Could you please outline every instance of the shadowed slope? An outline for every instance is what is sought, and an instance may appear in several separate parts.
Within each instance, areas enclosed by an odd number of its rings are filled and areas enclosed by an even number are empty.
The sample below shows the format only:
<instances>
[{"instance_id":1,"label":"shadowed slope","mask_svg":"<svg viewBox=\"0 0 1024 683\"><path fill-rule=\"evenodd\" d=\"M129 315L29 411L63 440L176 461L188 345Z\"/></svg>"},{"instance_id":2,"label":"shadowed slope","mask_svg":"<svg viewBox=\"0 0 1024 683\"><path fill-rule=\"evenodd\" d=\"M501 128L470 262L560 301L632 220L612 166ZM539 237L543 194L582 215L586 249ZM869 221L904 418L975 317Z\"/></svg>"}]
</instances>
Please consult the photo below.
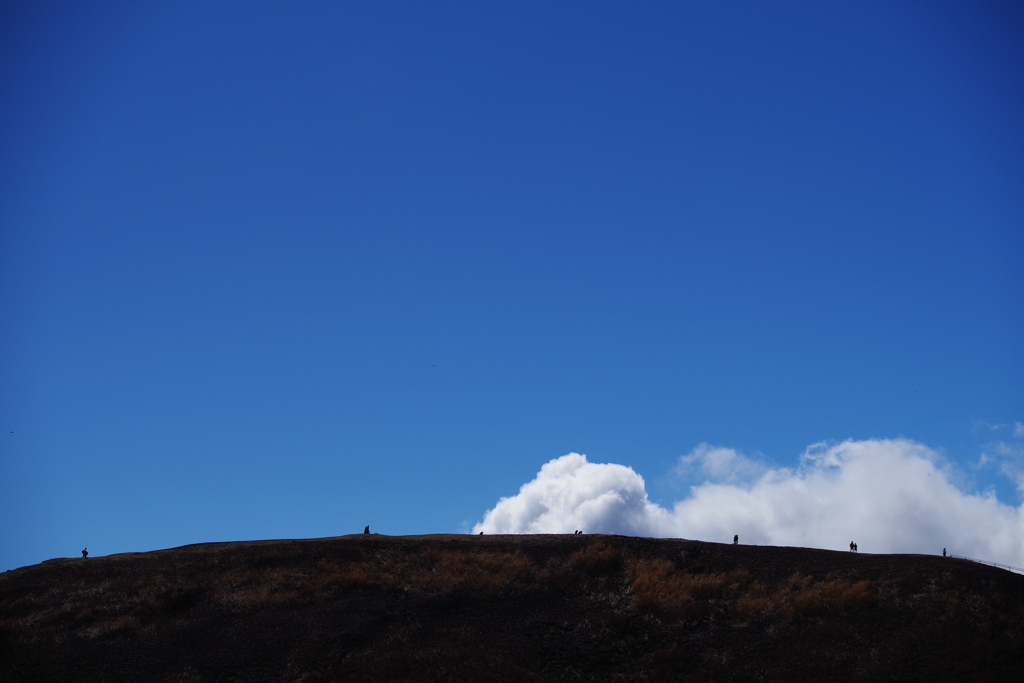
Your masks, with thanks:
<instances>
[{"instance_id":1,"label":"shadowed slope","mask_svg":"<svg viewBox=\"0 0 1024 683\"><path fill-rule=\"evenodd\" d=\"M391 537L359 535L329 539L211 544L101 558L53 560L0 575L0 680L24 681L535 680L861 680L961 680L968 670L977 681L1012 679L1024 662L1024 577L961 560L917 555L870 555L795 548L736 546L677 540L600 536L448 536Z\"/></svg>"}]
</instances>

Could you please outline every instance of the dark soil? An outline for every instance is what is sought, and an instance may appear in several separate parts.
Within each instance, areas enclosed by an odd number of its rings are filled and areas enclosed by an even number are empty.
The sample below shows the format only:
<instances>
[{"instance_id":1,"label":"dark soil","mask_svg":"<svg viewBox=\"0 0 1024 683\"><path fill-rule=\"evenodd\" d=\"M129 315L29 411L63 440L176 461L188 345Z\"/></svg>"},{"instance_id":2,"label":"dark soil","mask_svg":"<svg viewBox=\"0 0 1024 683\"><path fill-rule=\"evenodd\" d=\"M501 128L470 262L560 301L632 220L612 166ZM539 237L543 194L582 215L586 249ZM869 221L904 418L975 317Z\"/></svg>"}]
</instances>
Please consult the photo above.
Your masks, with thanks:
<instances>
[{"instance_id":1,"label":"dark soil","mask_svg":"<svg viewBox=\"0 0 1024 683\"><path fill-rule=\"evenodd\" d=\"M962 560L920 555L870 555L797 548L738 546L678 540L583 535L395 537L360 535L328 539L210 544L89 559L58 559L0 574L0 681L214 681L905 681L1018 681L1024 668L1024 576Z\"/></svg>"}]
</instances>

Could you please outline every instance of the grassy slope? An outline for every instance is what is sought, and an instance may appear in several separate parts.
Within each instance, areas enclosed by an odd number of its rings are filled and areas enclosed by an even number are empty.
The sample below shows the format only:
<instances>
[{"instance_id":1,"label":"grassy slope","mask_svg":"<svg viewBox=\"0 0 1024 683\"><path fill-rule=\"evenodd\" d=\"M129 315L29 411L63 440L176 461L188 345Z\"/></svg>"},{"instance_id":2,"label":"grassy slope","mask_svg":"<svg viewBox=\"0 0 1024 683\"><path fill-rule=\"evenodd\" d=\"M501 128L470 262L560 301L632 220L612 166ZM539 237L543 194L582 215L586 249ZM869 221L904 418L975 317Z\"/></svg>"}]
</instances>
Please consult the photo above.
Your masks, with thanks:
<instances>
[{"instance_id":1,"label":"grassy slope","mask_svg":"<svg viewBox=\"0 0 1024 683\"><path fill-rule=\"evenodd\" d=\"M810 549L724 545L678 540L596 536L433 536L397 537L355 535L329 539L202 544L175 549L86 559L58 559L0 575L0 681L59 681L608 680L1016 680L1024 663L1024 577L964 561L931 556L854 554Z\"/></svg>"}]
</instances>

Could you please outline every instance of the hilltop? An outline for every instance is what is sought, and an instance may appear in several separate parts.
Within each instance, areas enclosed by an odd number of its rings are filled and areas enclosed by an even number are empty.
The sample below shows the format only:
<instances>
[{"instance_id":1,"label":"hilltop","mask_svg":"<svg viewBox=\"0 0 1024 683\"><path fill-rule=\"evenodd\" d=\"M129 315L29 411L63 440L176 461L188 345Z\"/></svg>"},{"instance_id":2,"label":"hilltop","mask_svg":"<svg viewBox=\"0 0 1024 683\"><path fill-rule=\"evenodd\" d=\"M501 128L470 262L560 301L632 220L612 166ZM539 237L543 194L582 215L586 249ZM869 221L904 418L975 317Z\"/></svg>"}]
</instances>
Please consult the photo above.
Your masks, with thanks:
<instances>
[{"instance_id":1,"label":"hilltop","mask_svg":"<svg viewBox=\"0 0 1024 683\"><path fill-rule=\"evenodd\" d=\"M447 535L404 537L356 535L325 539L221 543L95 558L51 560L0 575L0 681L418 681L753 681L1016 680L1024 663L1024 576L962 560L922 555L872 555L799 548L729 545L681 540L592 535L479 536Z\"/></svg>"}]
</instances>

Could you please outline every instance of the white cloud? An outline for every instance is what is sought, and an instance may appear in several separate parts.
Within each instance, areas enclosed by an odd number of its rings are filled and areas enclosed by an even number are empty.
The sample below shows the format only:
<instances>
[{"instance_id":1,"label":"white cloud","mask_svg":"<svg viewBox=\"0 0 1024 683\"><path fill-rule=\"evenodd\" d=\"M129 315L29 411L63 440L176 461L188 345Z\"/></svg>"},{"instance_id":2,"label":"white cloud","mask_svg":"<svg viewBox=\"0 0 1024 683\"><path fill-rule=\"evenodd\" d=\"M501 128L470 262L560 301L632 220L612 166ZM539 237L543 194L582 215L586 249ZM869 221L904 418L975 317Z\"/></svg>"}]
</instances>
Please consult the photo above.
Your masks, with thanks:
<instances>
[{"instance_id":1,"label":"white cloud","mask_svg":"<svg viewBox=\"0 0 1024 683\"><path fill-rule=\"evenodd\" d=\"M979 462L979 466L996 465L1003 476L1015 482L1019 492L1024 498L1024 424L1017 422L1012 427L1012 438L987 444L983 447Z\"/></svg>"},{"instance_id":2,"label":"white cloud","mask_svg":"<svg viewBox=\"0 0 1024 683\"><path fill-rule=\"evenodd\" d=\"M681 457L674 471L675 475L680 479L686 481L694 480L733 483L752 480L764 473L768 468L764 465L741 454L733 449L712 446L703 442L687 455Z\"/></svg>"},{"instance_id":3,"label":"white cloud","mask_svg":"<svg viewBox=\"0 0 1024 683\"><path fill-rule=\"evenodd\" d=\"M585 455L571 453L544 464L534 480L523 485L518 495L501 499L473 529L475 533L571 533L577 529L629 535L650 535L651 521L669 513L648 501L643 478L630 468L621 465L588 463Z\"/></svg>"},{"instance_id":4,"label":"white cloud","mask_svg":"<svg viewBox=\"0 0 1024 683\"><path fill-rule=\"evenodd\" d=\"M936 554L944 547L958 554L1024 567L1024 508L1002 504L991 494L964 494L951 480L952 472L936 452L917 442L900 439L815 444L802 455L797 469L768 468L730 449L702 445L680 460L678 473L703 475L704 482L691 488L688 496L667 509L648 501L643 478L628 466L590 463L584 455L572 453L546 463L533 481L523 485L517 495L501 499L472 530L476 533L569 533L578 528L587 532L682 538L727 542L737 533L742 543L846 549L855 540L862 552Z\"/></svg>"}]
</instances>

